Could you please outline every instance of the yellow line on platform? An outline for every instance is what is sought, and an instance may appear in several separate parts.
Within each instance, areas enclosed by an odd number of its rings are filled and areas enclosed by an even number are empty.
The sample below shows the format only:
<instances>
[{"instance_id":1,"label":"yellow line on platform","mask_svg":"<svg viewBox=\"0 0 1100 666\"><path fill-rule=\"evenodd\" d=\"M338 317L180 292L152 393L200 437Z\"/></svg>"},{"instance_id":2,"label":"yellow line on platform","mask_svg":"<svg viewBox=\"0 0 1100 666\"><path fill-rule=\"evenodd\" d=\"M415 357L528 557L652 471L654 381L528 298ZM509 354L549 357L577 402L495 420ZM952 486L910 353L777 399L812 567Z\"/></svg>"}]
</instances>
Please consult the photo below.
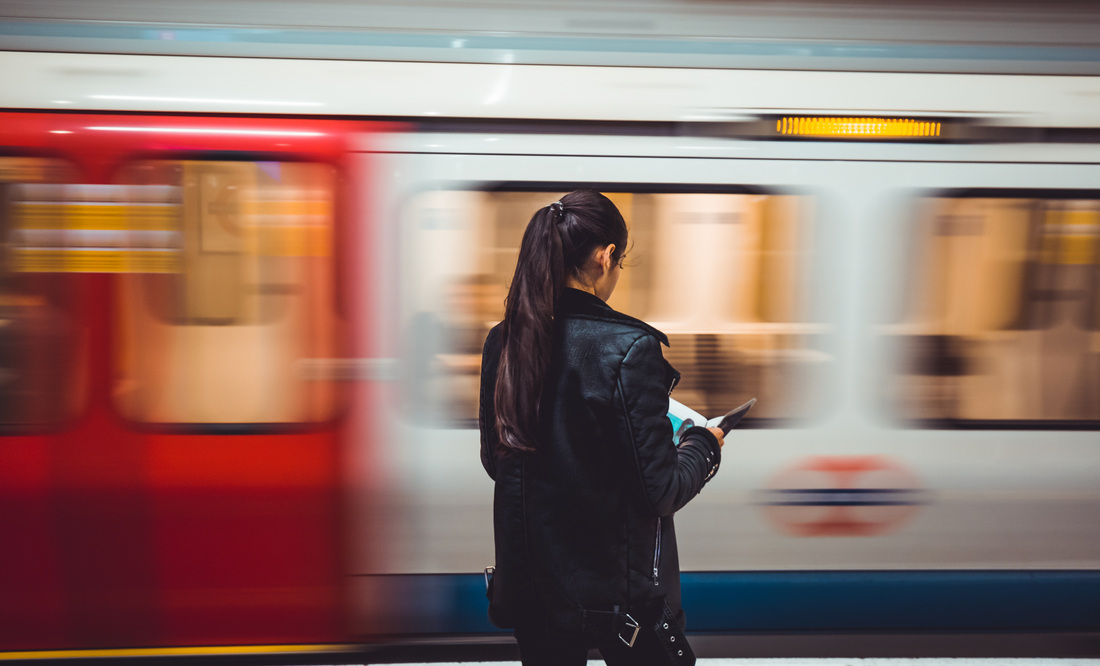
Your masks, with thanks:
<instances>
[{"instance_id":1,"label":"yellow line on platform","mask_svg":"<svg viewBox=\"0 0 1100 666\"><path fill-rule=\"evenodd\" d=\"M263 645L144 648L92 649L76 650L57 650L0 652L0 660L67 659L134 657L224 655L239 655L256 654L338 652L357 648L352 644L330 644L306 645Z\"/></svg>"}]
</instances>

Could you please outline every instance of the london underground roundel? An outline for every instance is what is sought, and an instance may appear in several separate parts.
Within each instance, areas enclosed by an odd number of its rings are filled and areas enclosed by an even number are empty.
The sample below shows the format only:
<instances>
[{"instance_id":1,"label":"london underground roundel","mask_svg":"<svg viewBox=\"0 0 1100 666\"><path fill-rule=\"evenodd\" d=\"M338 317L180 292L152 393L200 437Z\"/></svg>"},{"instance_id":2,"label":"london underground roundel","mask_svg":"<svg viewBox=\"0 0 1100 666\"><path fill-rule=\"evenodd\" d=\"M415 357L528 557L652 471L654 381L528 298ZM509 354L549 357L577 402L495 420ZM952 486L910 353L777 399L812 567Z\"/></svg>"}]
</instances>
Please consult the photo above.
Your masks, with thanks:
<instances>
[{"instance_id":1,"label":"london underground roundel","mask_svg":"<svg viewBox=\"0 0 1100 666\"><path fill-rule=\"evenodd\" d=\"M899 527L911 519L927 499L927 493L922 489L916 476L899 463L885 456L868 455L864 456L814 456L801 461L777 474L762 493L762 503L766 517L781 531L794 536L811 537L881 535Z\"/></svg>"}]
</instances>

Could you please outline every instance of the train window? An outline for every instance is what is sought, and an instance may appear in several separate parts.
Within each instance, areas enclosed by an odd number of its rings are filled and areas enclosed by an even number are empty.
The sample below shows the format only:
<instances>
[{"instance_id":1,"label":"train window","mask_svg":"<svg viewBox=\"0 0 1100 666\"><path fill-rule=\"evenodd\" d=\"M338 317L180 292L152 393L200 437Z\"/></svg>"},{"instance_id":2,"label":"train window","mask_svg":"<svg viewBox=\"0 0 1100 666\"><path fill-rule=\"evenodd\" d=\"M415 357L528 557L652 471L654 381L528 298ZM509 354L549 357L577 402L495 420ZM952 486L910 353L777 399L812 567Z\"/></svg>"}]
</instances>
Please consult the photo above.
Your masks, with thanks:
<instances>
[{"instance_id":1,"label":"train window","mask_svg":"<svg viewBox=\"0 0 1100 666\"><path fill-rule=\"evenodd\" d=\"M159 212L132 228L129 242L156 246L166 255L158 264L119 274L119 298L116 403L126 418L149 423L242 424L314 422L331 418L335 405L334 387L326 381L312 381L302 371L303 359L336 357L337 323L334 300L333 231L334 170L329 166L309 163L201 161L152 161L130 164L123 175L136 207L159 207Z\"/></svg>"},{"instance_id":2,"label":"train window","mask_svg":"<svg viewBox=\"0 0 1100 666\"><path fill-rule=\"evenodd\" d=\"M901 419L932 427L1096 427L1100 420L1100 198L1095 194L1036 192L984 193L921 198L913 227L905 307L899 322L887 327L887 347L891 352L884 379L889 410Z\"/></svg>"},{"instance_id":3,"label":"train window","mask_svg":"<svg viewBox=\"0 0 1100 666\"><path fill-rule=\"evenodd\" d=\"M633 191L605 192L623 212L630 230L631 244L620 280L609 304L617 310L645 320L668 334L671 344L664 355L684 376L673 397L705 414L717 414L755 395L759 400L754 425L777 425L821 413L823 381L831 357L823 349L825 327L808 319L808 296L814 244L813 201L806 196L732 193L655 192L639 188ZM521 237L533 212L565 194L534 189L489 191L431 191L414 198L405 212L404 283L407 403L412 420L443 426L476 427L481 349L488 330L502 319L506 286L513 275Z\"/></svg>"},{"instance_id":4,"label":"train window","mask_svg":"<svg viewBox=\"0 0 1100 666\"><path fill-rule=\"evenodd\" d=\"M0 425L15 428L55 425L75 415L81 407L84 397L81 369L86 339L76 311L77 290L72 277L36 260L26 252L30 247L44 243L44 238L62 233L61 221L66 211L63 202L51 200L43 194L57 191L72 175L63 161L42 158L0 157Z\"/></svg>"}]
</instances>

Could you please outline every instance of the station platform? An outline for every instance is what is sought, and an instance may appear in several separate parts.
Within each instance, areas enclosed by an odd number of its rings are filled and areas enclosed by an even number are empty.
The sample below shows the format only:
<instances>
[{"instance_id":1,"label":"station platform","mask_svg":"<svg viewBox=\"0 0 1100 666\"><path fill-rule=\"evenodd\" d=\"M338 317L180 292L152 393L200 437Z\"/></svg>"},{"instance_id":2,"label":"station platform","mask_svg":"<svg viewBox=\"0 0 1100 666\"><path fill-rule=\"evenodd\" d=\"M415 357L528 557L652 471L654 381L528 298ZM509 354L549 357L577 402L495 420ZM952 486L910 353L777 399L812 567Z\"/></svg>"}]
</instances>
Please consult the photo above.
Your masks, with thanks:
<instances>
[{"instance_id":1,"label":"station platform","mask_svg":"<svg viewBox=\"0 0 1100 666\"><path fill-rule=\"evenodd\" d=\"M1100 658L1016 658L1012 657L998 658L945 657L939 658L821 658L801 657L803 658L706 658L697 660L697 666L1100 666ZM418 664L407 664L406 666L498 666L520 666L519 662L425 662ZM590 659L587 666L603 666L603 659Z\"/></svg>"},{"instance_id":2,"label":"station platform","mask_svg":"<svg viewBox=\"0 0 1100 666\"><path fill-rule=\"evenodd\" d=\"M725 635L687 634L700 666L1100 666L1100 632L1023 632L1005 631L976 633L858 633L826 632L811 634ZM353 655L341 663L434 664L493 664L497 666L520 666L518 647L510 636L483 636L478 639L436 641L387 645ZM598 651L589 652L589 664L602 664Z\"/></svg>"}]
</instances>

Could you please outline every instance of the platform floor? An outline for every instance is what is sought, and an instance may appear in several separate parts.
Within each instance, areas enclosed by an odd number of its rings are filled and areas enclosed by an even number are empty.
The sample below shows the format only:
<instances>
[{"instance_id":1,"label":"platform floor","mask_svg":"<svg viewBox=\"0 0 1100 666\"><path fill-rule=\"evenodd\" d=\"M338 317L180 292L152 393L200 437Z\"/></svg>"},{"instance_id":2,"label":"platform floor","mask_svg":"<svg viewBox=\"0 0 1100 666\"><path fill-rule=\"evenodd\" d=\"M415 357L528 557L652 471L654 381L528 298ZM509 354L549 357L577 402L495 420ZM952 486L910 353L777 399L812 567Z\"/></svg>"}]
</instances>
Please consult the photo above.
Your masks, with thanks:
<instances>
[{"instance_id":1,"label":"platform floor","mask_svg":"<svg viewBox=\"0 0 1100 666\"><path fill-rule=\"evenodd\" d=\"M958 658L908 658L904 659L884 658L778 658L697 659L696 666L1100 666L1100 658L995 658L981 659L960 657ZM519 662L432 662L434 663L406 664L406 666L520 666ZM600 659L590 659L587 666L602 666L604 661Z\"/></svg>"}]
</instances>

